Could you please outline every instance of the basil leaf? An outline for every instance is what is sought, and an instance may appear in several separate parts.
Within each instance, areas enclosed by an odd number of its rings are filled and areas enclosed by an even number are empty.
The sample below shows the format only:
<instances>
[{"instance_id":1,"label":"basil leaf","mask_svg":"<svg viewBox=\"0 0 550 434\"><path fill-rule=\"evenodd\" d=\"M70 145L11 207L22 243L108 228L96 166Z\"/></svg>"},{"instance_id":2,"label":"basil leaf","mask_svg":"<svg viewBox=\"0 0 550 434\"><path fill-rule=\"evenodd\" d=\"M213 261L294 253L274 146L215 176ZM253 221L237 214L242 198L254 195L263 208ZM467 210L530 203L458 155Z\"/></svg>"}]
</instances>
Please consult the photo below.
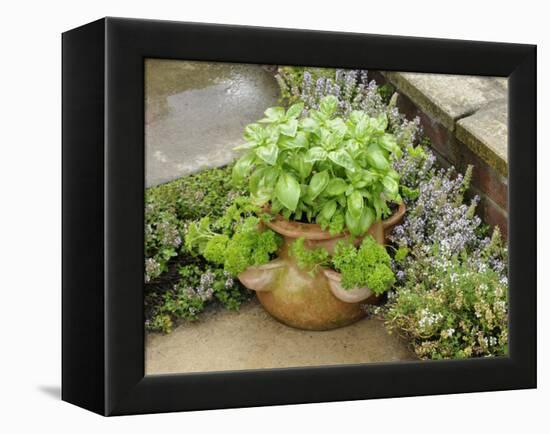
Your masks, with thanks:
<instances>
[{"instance_id":1,"label":"basil leaf","mask_svg":"<svg viewBox=\"0 0 550 434\"><path fill-rule=\"evenodd\" d=\"M364 201L363 197L360 192L355 191L348 196L347 203L347 208L354 218L359 219L363 211Z\"/></svg>"},{"instance_id":2,"label":"basil leaf","mask_svg":"<svg viewBox=\"0 0 550 434\"><path fill-rule=\"evenodd\" d=\"M253 165L255 158L254 153L249 153L244 155L237 160L232 170L232 176L233 182L237 184L244 180L248 175Z\"/></svg>"},{"instance_id":3,"label":"basil leaf","mask_svg":"<svg viewBox=\"0 0 550 434\"><path fill-rule=\"evenodd\" d=\"M253 123L246 126L244 130L243 136L247 141L252 142L262 142L265 133L263 127L257 123Z\"/></svg>"},{"instance_id":4,"label":"basil leaf","mask_svg":"<svg viewBox=\"0 0 550 434\"><path fill-rule=\"evenodd\" d=\"M370 132L370 126L368 120L364 118L359 120L360 121L355 124L355 127L354 134L357 139L362 142L366 139L367 136Z\"/></svg>"},{"instance_id":5,"label":"basil leaf","mask_svg":"<svg viewBox=\"0 0 550 434\"><path fill-rule=\"evenodd\" d=\"M318 122L314 119L310 117L309 118L305 118L301 120L300 121L300 126L303 131L312 133L318 135L320 135L320 126Z\"/></svg>"},{"instance_id":6,"label":"basil leaf","mask_svg":"<svg viewBox=\"0 0 550 434\"><path fill-rule=\"evenodd\" d=\"M329 159L338 165L352 172L356 171L355 170L355 166L353 160L346 150L342 149L338 149L329 153L328 156Z\"/></svg>"},{"instance_id":7,"label":"basil leaf","mask_svg":"<svg viewBox=\"0 0 550 434\"><path fill-rule=\"evenodd\" d=\"M337 207L337 202L334 200L330 200L324 204L319 213L319 216L321 216L321 219L325 221L329 221L332 217L336 211Z\"/></svg>"},{"instance_id":8,"label":"basil leaf","mask_svg":"<svg viewBox=\"0 0 550 434\"><path fill-rule=\"evenodd\" d=\"M279 149L275 144L267 144L269 145L262 146L256 149L257 156L270 165L275 165L277 160Z\"/></svg>"},{"instance_id":9,"label":"basil leaf","mask_svg":"<svg viewBox=\"0 0 550 434\"><path fill-rule=\"evenodd\" d=\"M399 149L399 147L395 138L396 137L391 134L384 134L378 139L378 143L381 147L389 152L397 152Z\"/></svg>"},{"instance_id":10,"label":"basil leaf","mask_svg":"<svg viewBox=\"0 0 550 434\"><path fill-rule=\"evenodd\" d=\"M349 118L352 123L355 124L356 124L362 121L368 119L368 117L366 113L363 111L355 110L353 111L352 111Z\"/></svg>"},{"instance_id":11,"label":"basil leaf","mask_svg":"<svg viewBox=\"0 0 550 434\"><path fill-rule=\"evenodd\" d=\"M375 215L373 211L370 207L365 207L362 212L359 224L359 227L362 235L363 234L370 228L375 219Z\"/></svg>"},{"instance_id":12,"label":"basil leaf","mask_svg":"<svg viewBox=\"0 0 550 434\"><path fill-rule=\"evenodd\" d=\"M266 117L262 119L258 122L267 123L271 123L278 122L283 120L285 116L285 109L282 107L272 107L267 109L264 113Z\"/></svg>"},{"instance_id":13,"label":"basil leaf","mask_svg":"<svg viewBox=\"0 0 550 434\"><path fill-rule=\"evenodd\" d=\"M343 138L344 137L348 130L346 123L340 118L336 118L326 122L326 125L331 129L333 133Z\"/></svg>"},{"instance_id":14,"label":"basil leaf","mask_svg":"<svg viewBox=\"0 0 550 434\"><path fill-rule=\"evenodd\" d=\"M399 186L397 181L391 177L390 176L386 176L382 179L382 183L386 192L390 195L393 196L398 194L399 190Z\"/></svg>"},{"instance_id":15,"label":"basil leaf","mask_svg":"<svg viewBox=\"0 0 550 434\"><path fill-rule=\"evenodd\" d=\"M256 148L259 144L260 143L253 141L251 141L237 146L232 149L235 151L247 150L251 149Z\"/></svg>"},{"instance_id":16,"label":"basil leaf","mask_svg":"<svg viewBox=\"0 0 550 434\"><path fill-rule=\"evenodd\" d=\"M368 163L376 169L384 171L390 169L390 164L389 160L379 148L371 146L367 151L366 156Z\"/></svg>"},{"instance_id":17,"label":"basil leaf","mask_svg":"<svg viewBox=\"0 0 550 434\"><path fill-rule=\"evenodd\" d=\"M321 172L317 173L311 178L308 190L308 195L311 199L315 199L328 185L330 179L330 175L326 170Z\"/></svg>"},{"instance_id":18,"label":"basil leaf","mask_svg":"<svg viewBox=\"0 0 550 434\"><path fill-rule=\"evenodd\" d=\"M298 117L302 112L304 108L304 103L297 103L289 107L289 108L286 113L286 118L289 119Z\"/></svg>"},{"instance_id":19,"label":"basil leaf","mask_svg":"<svg viewBox=\"0 0 550 434\"><path fill-rule=\"evenodd\" d=\"M303 155L298 155L297 160L296 166L301 178L303 179L307 178L310 174L312 170L313 166L313 163L307 162L305 160Z\"/></svg>"},{"instance_id":20,"label":"basil leaf","mask_svg":"<svg viewBox=\"0 0 550 434\"><path fill-rule=\"evenodd\" d=\"M280 133L286 136L293 137L296 135L298 125L298 121L295 119L291 119L280 125Z\"/></svg>"},{"instance_id":21,"label":"basil leaf","mask_svg":"<svg viewBox=\"0 0 550 434\"><path fill-rule=\"evenodd\" d=\"M326 96L321 100L319 108L321 113L325 115L325 116L329 116L333 115L336 111L338 106L338 100L335 96L331 95L327 95L329 96Z\"/></svg>"},{"instance_id":22,"label":"basil leaf","mask_svg":"<svg viewBox=\"0 0 550 434\"><path fill-rule=\"evenodd\" d=\"M332 178L327 186L326 190L325 190L328 195L333 196L337 196L344 193L349 185L341 178Z\"/></svg>"},{"instance_id":23,"label":"basil leaf","mask_svg":"<svg viewBox=\"0 0 550 434\"><path fill-rule=\"evenodd\" d=\"M327 152L321 147L311 147L307 152L304 159L306 162L313 163L317 161L321 161L325 160L327 156Z\"/></svg>"},{"instance_id":24,"label":"basil leaf","mask_svg":"<svg viewBox=\"0 0 550 434\"><path fill-rule=\"evenodd\" d=\"M293 138L290 138L285 141L285 146L288 148L307 148L308 144L307 134L302 131L298 131Z\"/></svg>"},{"instance_id":25,"label":"basil leaf","mask_svg":"<svg viewBox=\"0 0 550 434\"><path fill-rule=\"evenodd\" d=\"M288 210L295 211L300 197L301 190L300 185L296 179L291 175L284 172L279 178L276 185L275 190L275 194L277 198Z\"/></svg>"},{"instance_id":26,"label":"basil leaf","mask_svg":"<svg viewBox=\"0 0 550 434\"><path fill-rule=\"evenodd\" d=\"M361 235L361 225L360 218L357 218L352 215L349 209L348 209L345 214L345 223L347 228L352 235L357 236Z\"/></svg>"},{"instance_id":27,"label":"basil leaf","mask_svg":"<svg viewBox=\"0 0 550 434\"><path fill-rule=\"evenodd\" d=\"M382 133L386 130L388 124L388 120L386 115L387 114L383 113L376 118L371 118L370 121L372 127L375 133L381 134Z\"/></svg>"}]
</instances>

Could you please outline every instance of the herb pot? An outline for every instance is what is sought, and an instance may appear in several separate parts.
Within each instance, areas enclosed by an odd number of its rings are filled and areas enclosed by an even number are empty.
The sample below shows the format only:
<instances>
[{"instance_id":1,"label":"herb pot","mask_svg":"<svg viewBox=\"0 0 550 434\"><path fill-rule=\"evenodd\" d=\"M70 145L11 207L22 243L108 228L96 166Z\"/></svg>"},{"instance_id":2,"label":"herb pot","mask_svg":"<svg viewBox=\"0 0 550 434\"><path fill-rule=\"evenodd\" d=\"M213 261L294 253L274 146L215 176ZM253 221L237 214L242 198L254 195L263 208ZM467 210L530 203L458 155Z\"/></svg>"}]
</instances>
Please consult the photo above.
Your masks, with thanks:
<instances>
[{"instance_id":1,"label":"herb pot","mask_svg":"<svg viewBox=\"0 0 550 434\"><path fill-rule=\"evenodd\" d=\"M289 245L298 238L303 237L307 248L325 247L331 254L338 240L351 238L348 232L334 236L321 229L320 225L288 221L281 216L276 216L272 221L265 223L269 228L283 236L283 242L278 252L278 258L262 266L250 267L238 276L243 285L255 291L261 304L273 317L290 326L307 330L330 330L348 325L364 317L366 312L361 308L362 304L375 302L376 298L368 288L355 288L347 290L340 286L340 274L333 270L321 269L311 272L300 269L293 257L289 255ZM388 219L376 222L369 228L367 234L372 236L379 244L385 244L386 232L401 221L405 213L405 205L401 204L397 210ZM363 240L357 237L354 242L358 245Z\"/></svg>"}]
</instances>

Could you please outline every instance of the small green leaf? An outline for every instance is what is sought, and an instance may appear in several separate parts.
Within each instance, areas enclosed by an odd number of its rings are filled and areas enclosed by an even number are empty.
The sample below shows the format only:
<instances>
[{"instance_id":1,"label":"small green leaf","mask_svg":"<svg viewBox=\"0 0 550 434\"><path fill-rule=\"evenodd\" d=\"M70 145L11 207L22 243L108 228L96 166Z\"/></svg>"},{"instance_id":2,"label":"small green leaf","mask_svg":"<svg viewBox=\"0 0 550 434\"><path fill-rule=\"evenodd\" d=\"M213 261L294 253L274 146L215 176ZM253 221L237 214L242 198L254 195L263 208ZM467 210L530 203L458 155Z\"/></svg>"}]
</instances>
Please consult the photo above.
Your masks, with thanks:
<instances>
[{"instance_id":1,"label":"small green leaf","mask_svg":"<svg viewBox=\"0 0 550 434\"><path fill-rule=\"evenodd\" d=\"M373 128L374 132L379 134L383 133L386 129L388 124L388 120L386 115L387 114L383 113L376 118L372 118L370 119L372 128Z\"/></svg>"},{"instance_id":2,"label":"small green leaf","mask_svg":"<svg viewBox=\"0 0 550 434\"><path fill-rule=\"evenodd\" d=\"M352 123L355 124L356 124L362 121L368 119L368 117L366 113L363 111L355 110L353 111L352 111L349 118Z\"/></svg>"},{"instance_id":3,"label":"small green leaf","mask_svg":"<svg viewBox=\"0 0 550 434\"><path fill-rule=\"evenodd\" d=\"M315 199L327 186L331 177L327 171L323 171L318 173L317 173L311 178L308 191L308 194L311 199Z\"/></svg>"},{"instance_id":4,"label":"small green leaf","mask_svg":"<svg viewBox=\"0 0 550 434\"><path fill-rule=\"evenodd\" d=\"M357 236L361 235L361 225L360 218L357 218L353 216L349 209L348 209L345 214L345 223L347 228L352 235Z\"/></svg>"},{"instance_id":5,"label":"small green leaf","mask_svg":"<svg viewBox=\"0 0 550 434\"><path fill-rule=\"evenodd\" d=\"M347 206L349 211L355 219L359 219L363 210L364 202L363 197L359 191L355 191L348 196L347 202Z\"/></svg>"},{"instance_id":6,"label":"small green leaf","mask_svg":"<svg viewBox=\"0 0 550 434\"><path fill-rule=\"evenodd\" d=\"M394 196L394 195L398 194L399 190L399 185L397 181L391 177L390 176L386 176L382 179L382 183L386 192L390 195Z\"/></svg>"},{"instance_id":7,"label":"small green leaf","mask_svg":"<svg viewBox=\"0 0 550 434\"><path fill-rule=\"evenodd\" d=\"M267 144L269 145L262 146L256 149L257 156L270 165L275 165L277 160L278 154L278 147L274 144Z\"/></svg>"},{"instance_id":8,"label":"small green leaf","mask_svg":"<svg viewBox=\"0 0 550 434\"><path fill-rule=\"evenodd\" d=\"M279 122L283 120L285 116L285 109L282 107L272 107L267 109L264 113L266 117L262 119L258 122L268 123Z\"/></svg>"},{"instance_id":9,"label":"small green leaf","mask_svg":"<svg viewBox=\"0 0 550 434\"><path fill-rule=\"evenodd\" d=\"M366 156L368 163L378 170L388 170L390 166L389 160L380 149L376 146L371 146L367 151Z\"/></svg>"},{"instance_id":10,"label":"small green leaf","mask_svg":"<svg viewBox=\"0 0 550 434\"><path fill-rule=\"evenodd\" d=\"M328 221L330 220L336 211L337 207L337 202L334 200L330 200L324 204L319 213L319 215L323 220Z\"/></svg>"},{"instance_id":11,"label":"small green leaf","mask_svg":"<svg viewBox=\"0 0 550 434\"><path fill-rule=\"evenodd\" d=\"M357 139L362 142L365 140L370 131L370 126L368 120L364 118L359 120L355 126L354 134Z\"/></svg>"},{"instance_id":12,"label":"small green leaf","mask_svg":"<svg viewBox=\"0 0 550 434\"><path fill-rule=\"evenodd\" d=\"M295 135L294 137L290 138L285 141L285 146L288 148L307 148L308 144L307 134L302 131L298 131Z\"/></svg>"},{"instance_id":13,"label":"small green leaf","mask_svg":"<svg viewBox=\"0 0 550 434\"><path fill-rule=\"evenodd\" d=\"M311 147L307 152L305 156L305 161L308 162L313 163L317 161L322 161L326 159L327 157L327 152L321 147Z\"/></svg>"},{"instance_id":14,"label":"small green leaf","mask_svg":"<svg viewBox=\"0 0 550 434\"><path fill-rule=\"evenodd\" d=\"M333 134L337 134L343 138L347 132L348 130L346 123L341 118L337 117L326 122L326 125L332 130Z\"/></svg>"},{"instance_id":15,"label":"small green leaf","mask_svg":"<svg viewBox=\"0 0 550 434\"><path fill-rule=\"evenodd\" d=\"M352 158L345 149L339 149L329 153L328 156L329 159L338 165L352 172L356 171L355 170L354 162Z\"/></svg>"},{"instance_id":16,"label":"small green leaf","mask_svg":"<svg viewBox=\"0 0 550 434\"><path fill-rule=\"evenodd\" d=\"M291 119L280 125L280 133L286 136L293 137L296 135L298 124L298 120L294 119Z\"/></svg>"},{"instance_id":17,"label":"small green leaf","mask_svg":"<svg viewBox=\"0 0 550 434\"><path fill-rule=\"evenodd\" d=\"M293 118L297 118L302 112L304 108L304 103L297 103L289 107L289 108L286 113L286 118L288 119Z\"/></svg>"},{"instance_id":18,"label":"small green leaf","mask_svg":"<svg viewBox=\"0 0 550 434\"><path fill-rule=\"evenodd\" d=\"M250 141L252 142L247 142L243 144L237 146L232 149L235 151L247 150L255 148L260 144L258 142Z\"/></svg>"},{"instance_id":19,"label":"small green leaf","mask_svg":"<svg viewBox=\"0 0 550 434\"><path fill-rule=\"evenodd\" d=\"M374 221L375 219L375 214L373 210L369 207L365 207L362 212L359 224L361 234L364 234L370 227Z\"/></svg>"},{"instance_id":20,"label":"small green leaf","mask_svg":"<svg viewBox=\"0 0 550 434\"><path fill-rule=\"evenodd\" d=\"M394 135L390 134L383 134L378 140L378 144L384 149L390 152L394 153L399 151L399 147L396 140Z\"/></svg>"},{"instance_id":21,"label":"small green leaf","mask_svg":"<svg viewBox=\"0 0 550 434\"><path fill-rule=\"evenodd\" d=\"M300 197L301 190L300 185L296 179L291 175L287 173L283 173L279 178L276 185L275 190L275 194L277 198L287 209L291 211L295 211Z\"/></svg>"},{"instance_id":22,"label":"small green leaf","mask_svg":"<svg viewBox=\"0 0 550 434\"><path fill-rule=\"evenodd\" d=\"M319 122L318 122L314 119L310 117L306 118L304 118L300 120L300 126L303 131L312 133L318 135L320 135L320 127Z\"/></svg>"},{"instance_id":23,"label":"small green leaf","mask_svg":"<svg viewBox=\"0 0 550 434\"><path fill-rule=\"evenodd\" d=\"M336 112L338 105L338 100L335 96L331 95L328 95L323 98L320 103L320 112L327 116L331 116L332 115Z\"/></svg>"},{"instance_id":24,"label":"small green leaf","mask_svg":"<svg viewBox=\"0 0 550 434\"><path fill-rule=\"evenodd\" d=\"M247 141L252 142L261 142L261 141L264 137L265 132L263 128L260 124L256 123L253 123L246 126L244 131L243 136Z\"/></svg>"},{"instance_id":25,"label":"small green leaf","mask_svg":"<svg viewBox=\"0 0 550 434\"><path fill-rule=\"evenodd\" d=\"M347 182L344 179L340 178L332 178L327 186L326 190L325 190L328 195L333 196L337 196L343 194L346 190L348 186Z\"/></svg>"},{"instance_id":26,"label":"small green leaf","mask_svg":"<svg viewBox=\"0 0 550 434\"><path fill-rule=\"evenodd\" d=\"M237 184L244 180L249 174L254 162L255 158L254 153L248 153L239 158L236 162L232 170L232 176L233 182Z\"/></svg>"}]
</instances>

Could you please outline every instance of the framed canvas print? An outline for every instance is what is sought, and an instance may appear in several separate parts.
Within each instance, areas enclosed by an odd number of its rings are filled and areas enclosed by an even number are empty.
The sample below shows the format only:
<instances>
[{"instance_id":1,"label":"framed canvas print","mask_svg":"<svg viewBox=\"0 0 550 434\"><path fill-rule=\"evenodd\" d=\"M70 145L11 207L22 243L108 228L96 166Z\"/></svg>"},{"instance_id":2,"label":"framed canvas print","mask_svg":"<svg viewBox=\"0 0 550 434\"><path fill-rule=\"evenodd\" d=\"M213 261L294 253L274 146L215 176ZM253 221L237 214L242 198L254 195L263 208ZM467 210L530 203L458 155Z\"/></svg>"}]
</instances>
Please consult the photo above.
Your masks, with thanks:
<instances>
[{"instance_id":1,"label":"framed canvas print","mask_svg":"<svg viewBox=\"0 0 550 434\"><path fill-rule=\"evenodd\" d=\"M103 415L111 415L529 388L536 387L536 170L536 47L525 45L107 18L63 33L63 399Z\"/></svg>"}]
</instances>

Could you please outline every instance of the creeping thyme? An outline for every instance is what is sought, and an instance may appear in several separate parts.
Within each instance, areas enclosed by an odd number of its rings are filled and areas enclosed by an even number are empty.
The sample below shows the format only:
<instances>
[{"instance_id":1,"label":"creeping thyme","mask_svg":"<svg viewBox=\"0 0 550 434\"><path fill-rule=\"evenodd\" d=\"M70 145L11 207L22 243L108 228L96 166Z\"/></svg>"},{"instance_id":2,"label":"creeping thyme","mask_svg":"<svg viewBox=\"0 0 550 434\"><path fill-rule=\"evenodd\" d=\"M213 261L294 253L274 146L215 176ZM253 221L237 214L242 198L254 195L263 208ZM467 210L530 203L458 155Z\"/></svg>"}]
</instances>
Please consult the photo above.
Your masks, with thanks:
<instances>
[{"instance_id":1,"label":"creeping thyme","mask_svg":"<svg viewBox=\"0 0 550 434\"><path fill-rule=\"evenodd\" d=\"M251 294L226 272L221 269L210 266L204 267L192 264L180 267L179 272L181 279L162 294L154 292L146 293L145 299L146 315L146 328L151 331L156 331L166 333L170 332L176 323L181 320L194 321L198 319L199 315L210 303L217 302L229 309L237 309L241 303L248 299Z\"/></svg>"},{"instance_id":2,"label":"creeping thyme","mask_svg":"<svg viewBox=\"0 0 550 434\"><path fill-rule=\"evenodd\" d=\"M409 336L416 354L421 358L438 359L505 355L507 350L507 250L497 226L490 238L483 235L481 220L474 214L479 198L475 197L469 202L464 199L472 176L472 167L463 175L450 168L446 170L435 168L435 158L428 148L421 146L414 147L408 146L400 159L394 161L394 168L399 171L407 188L418 193L410 196L403 194L408 210L403 222L392 230L390 238L397 247L392 263L397 279L393 295L378 313L384 317L389 328Z\"/></svg>"}]
</instances>

